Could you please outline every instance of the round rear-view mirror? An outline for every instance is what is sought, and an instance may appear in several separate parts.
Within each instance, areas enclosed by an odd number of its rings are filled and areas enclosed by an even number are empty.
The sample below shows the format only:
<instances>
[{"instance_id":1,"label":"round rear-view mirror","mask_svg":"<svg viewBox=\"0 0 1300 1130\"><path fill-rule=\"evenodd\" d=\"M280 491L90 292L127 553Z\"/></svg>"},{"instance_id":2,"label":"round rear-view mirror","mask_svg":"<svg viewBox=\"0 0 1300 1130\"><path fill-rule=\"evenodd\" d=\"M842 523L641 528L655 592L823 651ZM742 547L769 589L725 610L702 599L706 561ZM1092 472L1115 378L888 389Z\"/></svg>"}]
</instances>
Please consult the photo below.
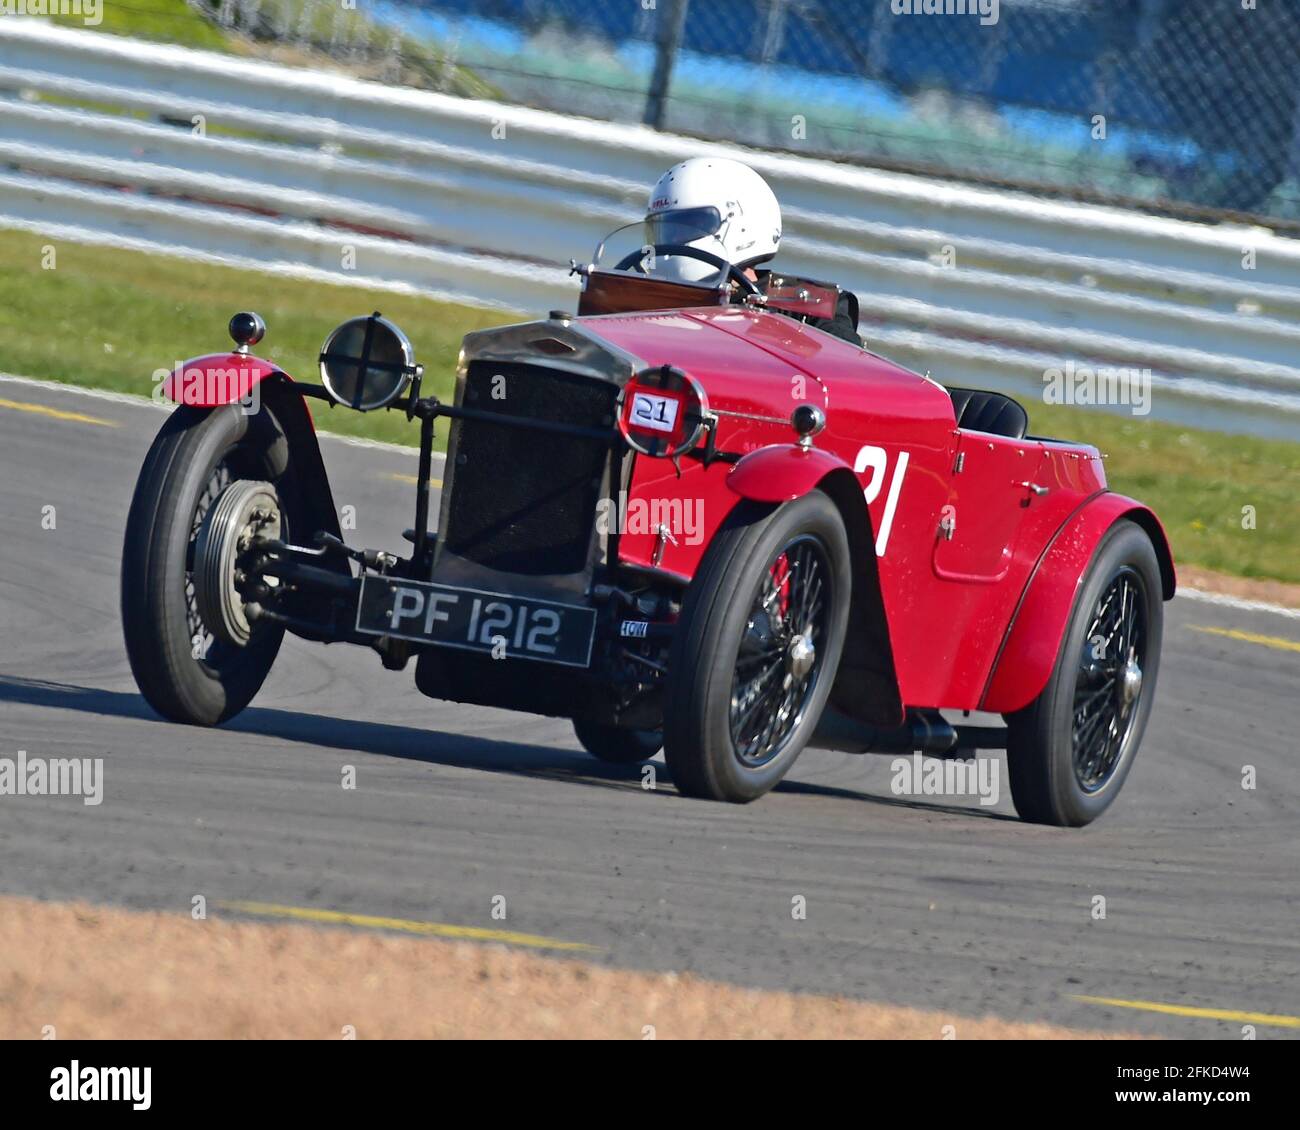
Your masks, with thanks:
<instances>
[{"instance_id":1,"label":"round rear-view mirror","mask_svg":"<svg viewBox=\"0 0 1300 1130\"><path fill-rule=\"evenodd\" d=\"M413 349L407 337L397 326L376 313L370 316L349 319L332 331L322 348L319 359L322 383L332 398L342 405L364 411L385 407L402 395L417 372Z\"/></svg>"}]
</instances>

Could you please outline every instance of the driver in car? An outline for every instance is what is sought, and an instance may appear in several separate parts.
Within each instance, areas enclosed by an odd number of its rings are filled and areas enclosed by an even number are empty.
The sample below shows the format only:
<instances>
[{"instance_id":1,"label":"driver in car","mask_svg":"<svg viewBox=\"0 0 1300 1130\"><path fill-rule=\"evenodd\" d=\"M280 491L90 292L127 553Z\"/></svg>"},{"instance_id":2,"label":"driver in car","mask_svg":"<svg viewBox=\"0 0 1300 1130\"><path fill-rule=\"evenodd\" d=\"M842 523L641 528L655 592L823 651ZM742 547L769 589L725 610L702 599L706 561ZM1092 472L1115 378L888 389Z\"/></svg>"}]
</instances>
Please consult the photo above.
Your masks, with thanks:
<instances>
[{"instance_id":1,"label":"driver in car","mask_svg":"<svg viewBox=\"0 0 1300 1130\"><path fill-rule=\"evenodd\" d=\"M652 188L645 223L648 246L684 245L729 262L766 295L773 272L757 268L774 257L781 241L782 225L780 207L774 192L757 172L740 162L715 157L696 157L677 164L664 173ZM684 282L699 282L716 277L719 268L700 258L659 253L652 273ZM861 347L862 342L856 331L856 299L850 292L841 292L833 318L803 317L798 319Z\"/></svg>"}]
</instances>

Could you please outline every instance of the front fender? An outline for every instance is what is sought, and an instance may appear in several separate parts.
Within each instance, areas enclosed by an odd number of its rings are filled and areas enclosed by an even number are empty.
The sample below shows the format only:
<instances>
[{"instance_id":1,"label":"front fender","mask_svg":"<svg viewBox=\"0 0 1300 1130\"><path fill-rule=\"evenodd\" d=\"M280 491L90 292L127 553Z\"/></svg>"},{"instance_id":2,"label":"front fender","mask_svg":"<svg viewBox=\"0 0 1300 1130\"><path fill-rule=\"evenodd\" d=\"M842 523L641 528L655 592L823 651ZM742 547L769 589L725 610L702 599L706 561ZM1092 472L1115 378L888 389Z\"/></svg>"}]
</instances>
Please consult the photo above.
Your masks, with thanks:
<instances>
[{"instance_id":1,"label":"front fender","mask_svg":"<svg viewBox=\"0 0 1300 1130\"><path fill-rule=\"evenodd\" d=\"M843 460L821 449L800 447L796 444L775 444L758 449L742 457L727 475L726 484L731 491L750 501L777 503L790 501L808 494L830 473L840 469L852 471Z\"/></svg>"},{"instance_id":2,"label":"front fender","mask_svg":"<svg viewBox=\"0 0 1300 1130\"><path fill-rule=\"evenodd\" d=\"M162 384L162 394L175 403L196 407L215 407L236 402L249 403L260 383L272 377L290 381L290 377L274 363L250 354L227 352L196 357L182 363L165 378Z\"/></svg>"},{"instance_id":3,"label":"front fender","mask_svg":"<svg viewBox=\"0 0 1300 1130\"><path fill-rule=\"evenodd\" d=\"M1177 584L1171 551L1163 527L1153 512L1133 499L1107 491L1094 495L1082 504L1060 528L1037 561L1014 612L978 709L1008 714L1028 706L1047 685L1073 610L1075 598L1100 541L1117 521L1128 518L1144 528L1150 537L1160 566L1163 599L1172 599Z\"/></svg>"},{"instance_id":4,"label":"front fender","mask_svg":"<svg viewBox=\"0 0 1300 1130\"><path fill-rule=\"evenodd\" d=\"M181 406L214 408L237 403L250 415L267 412L287 446L287 467L291 471L281 488L295 495L295 508L309 527L292 535L305 541L320 530L339 537L342 531L310 410L288 374L271 362L255 356L232 352L192 358L176 368L162 383L163 394Z\"/></svg>"}]
</instances>

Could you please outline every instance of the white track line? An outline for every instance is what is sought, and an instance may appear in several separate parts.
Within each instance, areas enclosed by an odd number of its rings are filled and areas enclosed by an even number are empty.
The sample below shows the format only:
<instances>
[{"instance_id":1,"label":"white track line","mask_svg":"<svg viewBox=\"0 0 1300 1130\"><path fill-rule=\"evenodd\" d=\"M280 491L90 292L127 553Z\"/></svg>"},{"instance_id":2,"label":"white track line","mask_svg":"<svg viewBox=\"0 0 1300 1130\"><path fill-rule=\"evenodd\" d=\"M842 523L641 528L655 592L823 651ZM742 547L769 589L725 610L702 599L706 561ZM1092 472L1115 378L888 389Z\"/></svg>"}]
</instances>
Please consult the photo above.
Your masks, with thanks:
<instances>
[{"instance_id":1,"label":"white track line","mask_svg":"<svg viewBox=\"0 0 1300 1130\"><path fill-rule=\"evenodd\" d=\"M1180 587L1175 595L1197 601L1226 607L1241 611L1264 612L1292 619L1300 620L1300 610L1267 602L1236 597L1230 595Z\"/></svg>"},{"instance_id":2,"label":"white track line","mask_svg":"<svg viewBox=\"0 0 1300 1130\"><path fill-rule=\"evenodd\" d=\"M414 457L418 457L419 451L418 447L396 444L390 442L350 436L326 431L318 431L318 434L338 442L354 447L367 448L397 453ZM433 461L445 460L445 454L438 452L431 453Z\"/></svg>"},{"instance_id":3,"label":"white track line","mask_svg":"<svg viewBox=\"0 0 1300 1130\"><path fill-rule=\"evenodd\" d=\"M74 385L63 382L40 379L0 372L0 382L5 382L47 389L52 391L73 393L87 397L138 406L151 407L162 410L168 410L174 406L171 401L160 402L142 394L126 393Z\"/></svg>"},{"instance_id":4,"label":"white track line","mask_svg":"<svg viewBox=\"0 0 1300 1130\"><path fill-rule=\"evenodd\" d=\"M148 396L97 389L5 373L0 373L0 382L12 383L139 406L146 406L162 410L171 410L171 402L158 402ZM1176 596L1242 611L1269 613L1290 619L1300 620L1300 610L1268 602L1248 599L1191 588L1179 587ZM350 446L376 449L412 456L418 455L418 449L410 446L337 434L322 430L317 433ZM445 460L445 454L434 453L434 460Z\"/></svg>"},{"instance_id":5,"label":"white track line","mask_svg":"<svg viewBox=\"0 0 1300 1130\"><path fill-rule=\"evenodd\" d=\"M47 380L0 372L0 382L10 383L115 402L137 407L147 407L169 412L175 405L169 400L155 400L150 396L84 387L57 381ZM351 446L381 450L412 456L418 456L418 448L406 445L339 434L318 428L317 434ZM434 460L445 460L445 454L434 452Z\"/></svg>"}]
</instances>

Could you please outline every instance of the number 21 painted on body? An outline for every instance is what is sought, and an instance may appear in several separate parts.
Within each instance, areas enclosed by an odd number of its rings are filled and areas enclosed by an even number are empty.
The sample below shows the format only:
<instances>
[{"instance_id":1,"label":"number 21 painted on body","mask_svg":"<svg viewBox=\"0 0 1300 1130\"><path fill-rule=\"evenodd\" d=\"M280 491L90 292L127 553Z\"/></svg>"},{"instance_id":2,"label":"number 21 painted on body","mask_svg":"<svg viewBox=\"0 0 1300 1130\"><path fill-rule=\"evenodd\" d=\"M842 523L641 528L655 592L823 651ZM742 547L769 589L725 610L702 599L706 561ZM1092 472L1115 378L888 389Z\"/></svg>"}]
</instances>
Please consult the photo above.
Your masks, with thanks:
<instances>
[{"instance_id":1,"label":"number 21 painted on body","mask_svg":"<svg viewBox=\"0 0 1300 1130\"><path fill-rule=\"evenodd\" d=\"M877 557L884 557L891 531L903 480L910 456L908 451L900 450L894 469L875 541L875 552ZM884 448L868 444L860 449L854 462L854 471L859 474L870 472L870 479L863 488L865 500L869 506L879 496L884 483L888 457Z\"/></svg>"}]
</instances>

